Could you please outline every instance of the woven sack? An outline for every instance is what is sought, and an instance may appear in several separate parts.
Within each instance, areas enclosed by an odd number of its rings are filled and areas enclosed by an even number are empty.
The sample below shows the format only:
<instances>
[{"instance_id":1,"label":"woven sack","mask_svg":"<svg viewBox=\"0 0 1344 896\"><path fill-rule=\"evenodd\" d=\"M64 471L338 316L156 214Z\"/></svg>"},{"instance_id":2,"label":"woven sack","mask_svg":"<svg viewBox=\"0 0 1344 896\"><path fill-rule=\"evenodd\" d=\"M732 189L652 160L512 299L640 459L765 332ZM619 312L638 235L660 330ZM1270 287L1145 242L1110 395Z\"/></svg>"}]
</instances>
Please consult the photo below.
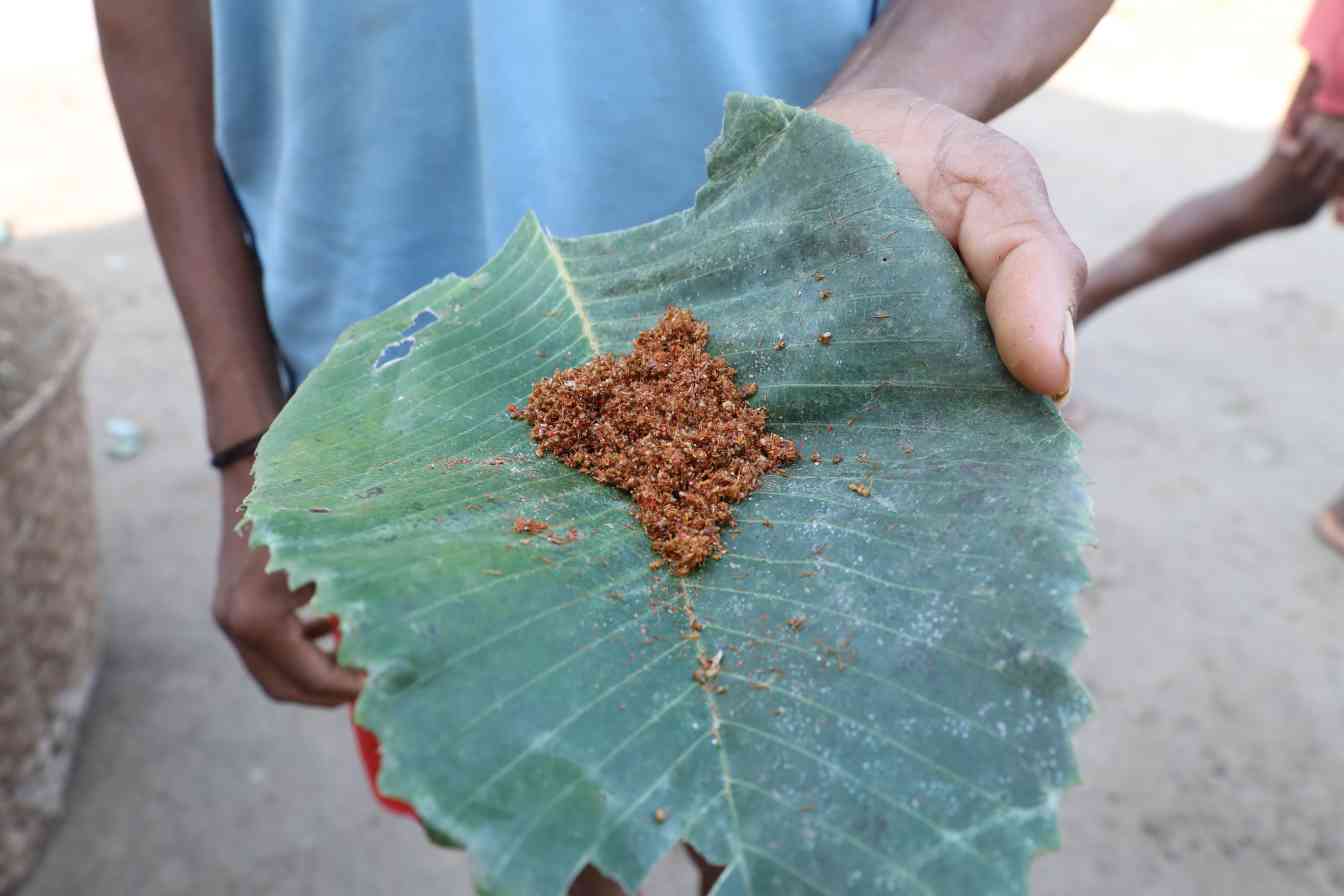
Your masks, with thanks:
<instances>
[{"instance_id":1,"label":"woven sack","mask_svg":"<svg viewBox=\"0 0 1344 896\"><path fill-rule=\"evenodd\" d=\"M61 810L62 796L78 729L96 675L98 596L95 578L95 527L89 446L79 376L93 333L88 314L54 283L0 257L0 893L12 892L32 867Z\"/></svg>"}]
</instances>

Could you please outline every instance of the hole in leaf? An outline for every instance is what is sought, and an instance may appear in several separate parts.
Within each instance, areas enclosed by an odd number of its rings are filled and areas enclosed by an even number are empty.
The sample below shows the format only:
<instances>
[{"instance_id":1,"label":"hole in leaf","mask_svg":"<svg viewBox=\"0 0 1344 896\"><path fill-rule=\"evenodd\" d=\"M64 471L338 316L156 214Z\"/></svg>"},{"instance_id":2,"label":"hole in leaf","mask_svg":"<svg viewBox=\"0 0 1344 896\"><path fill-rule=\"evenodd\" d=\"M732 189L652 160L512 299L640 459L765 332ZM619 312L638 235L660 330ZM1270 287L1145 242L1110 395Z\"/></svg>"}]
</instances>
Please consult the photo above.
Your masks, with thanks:
<instances>
[{"instance_id":1,"label":"hole in leaf","mask_svg":"<svg viewBox=\"0 0 1344 896\"><path fill-rule=\"evenodd\" d=\"M415 343L414 337L410 337L397 341L386 346L373 365L375 371L408 356Z\"/></svg>"},{"instance_id":2,"label":"hole in leaf","mask_svg":"<svg viewBox=\"0 0 1344 896\"><path fill-rule=\"evenodd\" d=\"M414 335L440 319L436 313L429 309L423 309L415 317L409 326L402 331L401 338L387 345L374 362L373 369L378 370L390 364L403 359L410 354L415 345Z\"/></svg>"},{"instance_id":3,"label":"hole in leaf","mask_svg":"<svg viewBox=\"0 0 1344 896\"><path fill-rule=\"evenodd\" d=\"M411 323L401 334L403 338L412 336L431 324L439 320L439 316L430 309L424 309L418 313Z\"/></svg>"}]
</instances>

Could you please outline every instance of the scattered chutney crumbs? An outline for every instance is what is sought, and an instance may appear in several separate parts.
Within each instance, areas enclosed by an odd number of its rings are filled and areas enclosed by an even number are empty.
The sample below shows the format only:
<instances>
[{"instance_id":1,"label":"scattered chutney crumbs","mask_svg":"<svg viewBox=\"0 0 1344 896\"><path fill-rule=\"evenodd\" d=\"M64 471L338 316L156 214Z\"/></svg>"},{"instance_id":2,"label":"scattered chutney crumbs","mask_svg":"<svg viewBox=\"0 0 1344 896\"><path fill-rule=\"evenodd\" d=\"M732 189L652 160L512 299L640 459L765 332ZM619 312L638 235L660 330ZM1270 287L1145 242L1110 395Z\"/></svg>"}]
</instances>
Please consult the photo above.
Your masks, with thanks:
<instances>
[{"instance_id":1,"label":"scattered chutney crumbs","mask_svg":"<svg viewBox=\"0 0 1344 896\"><path fill-rule=\"evenodd\" d=\"M563 536L553 532L547 534L547 539L551 544L558 545L562 545L572 543L579 539L579 534L576 528L571 527Z\"/></svg>"},{"instance_id":2,"label":"scattered chutney crumbs","mask_svg":"<svg viewBox=\"0 0 1344 896\"><path fill-rule=\"evenodd\" d=\"M521 534L538 534L548 529L549 525L542 520L523 517L520 516L514 519L513 528L513 532Z\"/></svg>"},{"instance_id":3,"label":"scattered chutney crumbs","mask_svg":"<svg viewBox=\"0 0 1344 896\"><path fill-rule=\"evenodd\" d=\"M525 410L509 407L510 416L530 423L538 454L551 453L568 466L632 494L635 514L657 551L678 575L687 575L710 557L725 553L719 529L734 522L729 505L747 498L758 486L762 476L798 459L796 444L766 430L767 410L746 404L754 386L739 390L734 381L736 372L725 360L707 354L708 327L683 309L670 307L656 326L636 337L633 354L618 358L608 354L535 383ZM657 559L649 567L657 570L663 563Z\"/></svg>"},{"instance_id":4,"label":"scattered chutney crumbs","mask_svg":"<svg viewBox=\"0 0 1344 896\"><path fill-rule=\"evenodd\" d=\"M708 686L720 673L724 650L720 649L713 657L701 656L698 660L698 667L692 673L692 679L703 687Z\"/></svg>"}]
</instances>

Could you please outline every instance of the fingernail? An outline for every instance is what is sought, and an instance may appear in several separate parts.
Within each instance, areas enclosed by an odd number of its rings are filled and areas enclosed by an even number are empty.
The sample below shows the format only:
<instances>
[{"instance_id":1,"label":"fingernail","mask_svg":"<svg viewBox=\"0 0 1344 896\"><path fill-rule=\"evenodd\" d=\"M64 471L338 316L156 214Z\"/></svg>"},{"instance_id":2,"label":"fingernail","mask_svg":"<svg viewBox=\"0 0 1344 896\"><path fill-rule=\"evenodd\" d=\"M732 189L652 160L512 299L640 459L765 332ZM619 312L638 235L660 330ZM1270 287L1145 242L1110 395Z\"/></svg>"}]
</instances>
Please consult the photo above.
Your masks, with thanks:
<instances>
[{"instance_id":1,"label":"fingernail","mask_svg":"<svg viewBox=\"0 0 1344 896\"><path fill-rule=\"evenodd\" d=\"M1052 397L1058 406L1063 406L1067 401L1071 390L1072 376L1076 347L1076 337L1072 311L1071 310L1065 321L1064 330L1061 341L1061 350L1065 361L1066 371L1066 380L1064 389Z\"/></svg>"}]
</instances>

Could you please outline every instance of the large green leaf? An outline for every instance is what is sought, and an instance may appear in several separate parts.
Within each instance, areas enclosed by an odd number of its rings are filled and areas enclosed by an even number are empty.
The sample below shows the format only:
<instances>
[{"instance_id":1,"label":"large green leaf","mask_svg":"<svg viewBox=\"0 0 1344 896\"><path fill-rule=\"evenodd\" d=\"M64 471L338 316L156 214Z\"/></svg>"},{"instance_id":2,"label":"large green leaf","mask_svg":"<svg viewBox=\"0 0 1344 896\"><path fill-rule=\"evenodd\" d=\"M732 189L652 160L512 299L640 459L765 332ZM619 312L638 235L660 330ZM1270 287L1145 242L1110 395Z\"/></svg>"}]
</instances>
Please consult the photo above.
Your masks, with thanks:
<instances>
[{"instance_id":1,"label":"large green leaf","mask_svg":"<svg viewBox=\"0 0 1344 896\"><path fill-rule=\"evenodd\" d=\"M1083 635L1071 601L1086 576L1076 552L1090 529L1074 439L1050 403L1017 387L997 359L980 298L950 246L932 227L881 154L825 119L772 100L732 96L694 209L623 232L570 240L551 238L532 216L477 275L439 280L344 334L261 443L246 519L292 582L317 582L317 607L343 619L341 661L371 672L356 717L383 741L382 789L412 803L435 838L468 846L488 893L555 894L588 861L633 889L660 855L682 838L728 869L716 893L1021 894L1032 854L1054 843L1057 793L1075 779L1069 736L1089 705L1066 665ZM533 452L526 427L504 414L539 378L603 352L620 352L671 303L688 307L711 325L711 351L726 357L769 407L771 428L799 442L805 459L739 506L727 556L680 580L648 569L652 554L622 495ZM561 546L510 531L515 515L541 518L581 538ZM691 681L699 659L725 650L720 693ZM700 640L686 640L688 602L705 625Z\"/></svg>"}]
</instances>

